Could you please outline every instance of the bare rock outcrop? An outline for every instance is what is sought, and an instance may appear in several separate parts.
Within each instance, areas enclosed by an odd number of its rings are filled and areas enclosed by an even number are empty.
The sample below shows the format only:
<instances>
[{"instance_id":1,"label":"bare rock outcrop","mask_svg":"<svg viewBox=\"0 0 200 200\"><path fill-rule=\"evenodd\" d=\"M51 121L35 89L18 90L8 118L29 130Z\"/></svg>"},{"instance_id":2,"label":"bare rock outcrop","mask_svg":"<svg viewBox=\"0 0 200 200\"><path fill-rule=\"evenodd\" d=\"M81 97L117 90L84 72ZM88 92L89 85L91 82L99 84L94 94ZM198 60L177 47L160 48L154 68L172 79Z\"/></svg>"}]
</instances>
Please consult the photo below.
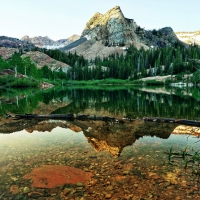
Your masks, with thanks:
<instances>
[{"instance_id":1,"label":"bare rock outcrop","mask_svg":"<svg viewBox=\"0 0 200 200\"><path fill-rule=\"evenodd\" d=\"M0 47L0 54L2 57L2 58L6 60L12 57L12 56L15 52L18 53L19 51L20 50L16 48L12 48Z\"/></svg>"},{"instance_id":2,"label":"bare rock outcrop","mask_svg":"<svg viewBox=\"0 0 200 200\"><path fill-rule=\"evenodd\" d=\"M90 19L82 33L82 37L85 37L95 39L96 41L100 41L106 46L127 46L131 44L135 45L138 48L142 47L147 48L152 46L157 47L162 47L172 45L179 40L178 39L173 31L172 27L167 27L156 30L146 30L137 25L135 21L132 19L125 18L119 6L116 6L107 12L103 15L99 13L95 13L95 15Z\"/></svg>"},{"instance_id":3,"label":"bare rock outcrop","mask_svg":"<svg viewBox=\"0 0 200 200\"><path fill-rule=\"evenodd\" d=\"M62 62L56 60L41 52L37 51L33 51L31 52L27 52L26 54L22 55L22 58L26 57L30 57L30 58L34 63L35 65L36 63L37 68L40 68L44 66L45 65L46 65L50 68L52 69L50 70L59 71L61 69L62 71L66 73L68 69L72 68L69 65Z\"/></svg>"},{"instance_id":4,"label":"bare rock outcrop","mask_svg":"<svg viewBox=\"0 0 200 200\"><path fill-rule=\"evenodd\" d=\"M180 40L185 43L190 44L195 44L200 45L200 29L199 31L189 32L177 32L175 33L179 40Z\"/></svg>"},{"instance_id":5,"label":"bare rock outcrop","mask_svg":"<svg viewBox=\"0 0 200 200\"><path fill-rule=\"evenodd\" d=\"M34 44L34 45L38 47L42 47L48 45L53 45L54 41L52 40L47 36L44 37L40 36L35 37L31 38L27 35L24 36L20 39L23 41L27 41Z\"/></svg>"},{"instance_id":6,"label":"bare rock outcrop","mask_svg":"<svg viewBox=\"0 0 200 200\"><path fill-rule=\"evenodd\" d=\"M123 47L113 47L115 46L110 47L103 45L101 41L97 41L90 39L92 40L88 40L82 44L71 50L70 51L71 53L75 53L75 51L78 55L82 55L89 60L94 60L97 56L101 58L106 57L112 54L116 54L118 52L119 54L123 54L124 52L124 51Z\"/></svg>"},{"instance_id":7,"label":"bare rock outcrop","mask_svg":"<svg viewBox=\"0 0 200 200\"><path fill-rule=\"evenodd\" d=\"M104 45L112 45L114 44L122 46L127 45L133 42L138 40L137 36L135 32L138 26L134 20L125 18L119 6L116 6L107 12L103 15L99 13L95 13L95 14L89 21L86 25L85 29L83 31L82 36L86 36L90 38L94 38L98 41L102 41Z\"/></svg>"}]
</instances>

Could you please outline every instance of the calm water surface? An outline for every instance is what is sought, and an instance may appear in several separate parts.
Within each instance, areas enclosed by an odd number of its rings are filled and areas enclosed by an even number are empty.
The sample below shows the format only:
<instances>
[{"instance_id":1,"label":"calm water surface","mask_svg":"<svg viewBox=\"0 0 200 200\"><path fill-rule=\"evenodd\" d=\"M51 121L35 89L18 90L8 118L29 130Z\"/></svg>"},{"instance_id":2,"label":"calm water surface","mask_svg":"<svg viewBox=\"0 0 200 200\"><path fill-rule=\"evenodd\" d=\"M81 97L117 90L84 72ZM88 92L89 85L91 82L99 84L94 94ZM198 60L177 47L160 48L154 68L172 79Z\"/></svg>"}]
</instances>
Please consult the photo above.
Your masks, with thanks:
<instances>
[{"instance_id":1,"label":"calm water surface","mask_svg":"<svg viewBox=\"0 0 200 200\"><path fill-rule=\"evenodd\" d=\"M200 199L200 185L199 181L200 171L199 153L200 147L199 129L194 127L184 127L174 130L177 126L173 124L144 123L140 118L144 116L172 117L199 120L199 93L197 89L184 90L176 89L132 88L114 88L86 88L54 89L47 91L28 90L22 91L3 91L1 95L0 114L1 112L0 131L0 199L74 199L78 200L91 199ZM43 121L29 120L16 121L4 118L5 112L18 113L30 113L45 114L56 113L97 114L102 116L129 117L137 119L132 122L110 125L103 122L68 122L60 120L47 120ZM93 174L86 183L72 183L59 184L49 188L50 182L56 182L56 179L49 179L44 175L43 179L37 181L44 185L37 187L36 181L24 176L45 165L50 167L55 166L69 166L75 169L80 169L85 173ZM52 172L52 178L56 173Z\"/></svg>"}]
</instances>

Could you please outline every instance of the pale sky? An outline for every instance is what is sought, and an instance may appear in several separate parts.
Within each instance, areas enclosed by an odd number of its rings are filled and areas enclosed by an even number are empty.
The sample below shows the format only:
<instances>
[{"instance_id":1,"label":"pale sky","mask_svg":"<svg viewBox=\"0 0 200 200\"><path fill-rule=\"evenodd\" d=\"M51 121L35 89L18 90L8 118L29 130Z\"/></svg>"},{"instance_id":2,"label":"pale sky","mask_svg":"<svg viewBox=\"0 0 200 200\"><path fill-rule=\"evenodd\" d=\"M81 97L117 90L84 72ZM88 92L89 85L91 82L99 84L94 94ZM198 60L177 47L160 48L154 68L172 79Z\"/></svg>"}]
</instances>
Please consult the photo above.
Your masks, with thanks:
<instances>
[{"instance_id":1,"label":"pale sky","mask_svg":"<svg viewBox=\"0 0 200 200\"><path fill-rule=\"evenodd\" d=\"M32 37L37 36L47 36L54 40L63 39L75 34L81 35L82 32L86 24L93 15L97 12L104 14L110 9L117 5L120 6L125 17L135 20L137 24L146 29L159 29L168 26L172 27L175 32L182 31L195 31L200 30L200 0L101 0L97 1L91 0L0 0L1 9L0 12L0 36L4 35L11 37L20 38L25 35Z\"/></svg>"}]
</instances>

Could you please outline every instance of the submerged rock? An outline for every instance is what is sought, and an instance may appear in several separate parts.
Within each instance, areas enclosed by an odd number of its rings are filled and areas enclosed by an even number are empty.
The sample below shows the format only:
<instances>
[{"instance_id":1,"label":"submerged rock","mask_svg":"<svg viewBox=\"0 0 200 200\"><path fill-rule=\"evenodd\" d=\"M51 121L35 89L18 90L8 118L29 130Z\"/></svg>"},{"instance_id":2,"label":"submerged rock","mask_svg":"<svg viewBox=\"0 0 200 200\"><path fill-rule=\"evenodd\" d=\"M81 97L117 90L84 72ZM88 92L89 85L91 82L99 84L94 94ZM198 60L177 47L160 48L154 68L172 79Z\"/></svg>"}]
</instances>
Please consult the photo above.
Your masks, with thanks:
<instances>
[{"instance_id":1,"label":"submerged rock","mask_svg":"<svg viewBox=\"0 0 200 200\"><path fill-rule=\"evenodd\" d=\"M28 187L24 187L23 192L25 194L30 192L30 189Z\"/></svg>"},{"instance_id":2,"label":"submerged rock","mask_svg":"<svg viewBox=\"0 0 200 200\"><path fill-rule=\"evenodd\" d=\"M19 189L17 185L11 185L10 188L10 192L13 194L18 194L19 193Z\"/></svg>"},{"instance_id":3,"label":"submerged rock","mask_svg":"<svg viewBox=\"0 0 200 200\"><path fill-rule=\"evenodd\" d=\"M86 172L80 169L72 167L59 165L43 165L39 167L33 169L31 173L25 175L23 178L27 179L31 179L34 181L33 182L32 186L42 188L52 188L58 185L71 184L77 184L77 182L80 182L84 184L85 186L90 179L92 175L92 173L90 172Z\"/></svg>"}]
</instances>

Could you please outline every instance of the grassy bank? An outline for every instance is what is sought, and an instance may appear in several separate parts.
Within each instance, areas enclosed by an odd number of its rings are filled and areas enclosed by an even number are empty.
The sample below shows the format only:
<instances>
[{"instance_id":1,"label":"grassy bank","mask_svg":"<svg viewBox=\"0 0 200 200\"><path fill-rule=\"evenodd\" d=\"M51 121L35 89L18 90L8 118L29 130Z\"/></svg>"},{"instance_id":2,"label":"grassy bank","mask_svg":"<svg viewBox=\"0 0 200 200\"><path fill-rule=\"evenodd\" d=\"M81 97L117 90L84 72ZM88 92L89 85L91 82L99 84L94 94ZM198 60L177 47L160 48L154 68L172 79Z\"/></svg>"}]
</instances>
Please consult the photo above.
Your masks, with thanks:
<instances>
[{"instance_id":1,"label":"grassy bank","mask_svg":"<svg viewBox=\"0 0 200 200\"><path fill-rule=\"evenodd\" d=\"M102 80L94 80L80 81L72 80L74 81L69 81L65 82L68 84L75 85L103 85L101 84L110 85L123 85L127 83L128 82L127 80L117 79L104 79Z\"/></svg>"},{"instance_id":2,"label":"grassy bank","mask_svg":"<svg viewBox=\"0 0 200 200\"><path fill-rule=\"evenodd\" d=\"M129 85L148 86L166 86L170 85L175 82L175 83L178 81L174 81L170 79L157 80L155 79L147 80L149 79L143 80L144 79L132 80L128 79L124 80L120 79L112 79L92 80L81 81L73 80L64 80L66 79L60 80L62 79L54 80L45 79L39 80L35 80L27 78L15 78L11 76L9 77L10 76L6 77L0 77L0 87L11 87L15 88L20 87L40 87L40 83L45 82L51 84L55 86L67 86L71 85L84 86L92 86L97 85L95 86L110 85L122 85L120 86Z\"/></svg>"}]
</instances>

